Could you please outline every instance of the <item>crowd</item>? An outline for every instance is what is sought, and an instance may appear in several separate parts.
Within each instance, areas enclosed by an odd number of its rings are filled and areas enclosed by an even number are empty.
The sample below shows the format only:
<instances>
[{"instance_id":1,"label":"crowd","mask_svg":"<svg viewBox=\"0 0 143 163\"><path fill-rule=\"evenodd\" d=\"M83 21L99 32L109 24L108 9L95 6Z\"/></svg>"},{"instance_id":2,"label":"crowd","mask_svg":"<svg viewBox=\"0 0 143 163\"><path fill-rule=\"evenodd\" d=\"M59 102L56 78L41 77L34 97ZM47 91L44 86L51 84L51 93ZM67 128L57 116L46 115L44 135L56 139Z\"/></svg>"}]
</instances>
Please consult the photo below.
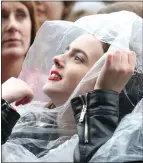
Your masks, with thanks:
<instances>
[{"instance_id":1,"label":"crowd","mask_svg":"<svg viewBox=\"0 0 143 163\"><path fill-rule=\"evenodd\" d=\"M83 163L92 162L143 162L143 146L142 142L143 134L142 125L143 117L142 113L143 107L143 31L142 27L143 19L143 2L118 2L108 3L103 1L99 2L52 1L2 1L1 5L2 25L1 56L2 62L2 83L1 118L2 124L1 128L2 140L2 160L5 162L43 162L79 162Z\"/></svg>"}]
</instances>

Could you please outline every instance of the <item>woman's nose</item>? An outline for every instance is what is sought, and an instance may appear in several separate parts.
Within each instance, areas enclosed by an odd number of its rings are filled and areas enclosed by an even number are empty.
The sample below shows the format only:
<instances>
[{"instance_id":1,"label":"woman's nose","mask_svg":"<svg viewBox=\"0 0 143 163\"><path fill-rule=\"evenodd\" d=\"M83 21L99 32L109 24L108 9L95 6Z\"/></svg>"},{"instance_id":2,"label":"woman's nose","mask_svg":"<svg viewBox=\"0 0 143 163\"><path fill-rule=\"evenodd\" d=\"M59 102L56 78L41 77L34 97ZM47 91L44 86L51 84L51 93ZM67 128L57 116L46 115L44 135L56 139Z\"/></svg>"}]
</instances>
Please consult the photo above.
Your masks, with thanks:
<instances>
[{"instance_id":1,"label":"woman's nose","mask_svg":"<svg viewBox=\"0 0 143 163\"><path fill-rule=\"evenodd\" d=\"M18 23L14 16L12 15L11 15L8 20L7 25L7 31L12 32L14 32L18 30Z\"/></svg>"},{"instance_id":2,"label":"woman's nose","mask_svg":"<svg viewBox=\"0 0 143 163\"><path fill-rule=\"evenodd\" d=\"M59 68L64 68L64 62L61 58L61 56L55 56L53 59L53 61L56 67Z\"/></svg>"}]
</instances>

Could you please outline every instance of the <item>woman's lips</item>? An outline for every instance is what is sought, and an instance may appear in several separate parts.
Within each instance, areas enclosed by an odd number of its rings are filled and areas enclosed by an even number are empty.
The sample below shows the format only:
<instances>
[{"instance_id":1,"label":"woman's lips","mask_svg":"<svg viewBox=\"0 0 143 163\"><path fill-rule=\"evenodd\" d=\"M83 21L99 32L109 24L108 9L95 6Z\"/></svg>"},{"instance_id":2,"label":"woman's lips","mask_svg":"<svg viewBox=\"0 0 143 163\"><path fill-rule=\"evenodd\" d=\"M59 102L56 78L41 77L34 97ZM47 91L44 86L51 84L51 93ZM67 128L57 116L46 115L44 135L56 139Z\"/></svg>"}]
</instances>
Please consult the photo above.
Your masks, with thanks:
<instances>
[{"instance_id":1,"label":"woman's lips","mask_svg":"<svg viewBox=\"0 0 143 163\"><path fill-rule=\"evenodd\" d=\"M62 80L59 78L55 78L57 77L50 76L48 79L49 80L58 81Z\"/></svg>"},{"instance_id":2,"label":"woman's lips","mask_svg":"<svg viewBox=\"0 0 143 163\"><path fill-rule=\"evenodd\" d=\"M22 42L18 39L7 39L9 40L5 40L1 43L6 44L15 44L20 43Z\"/></svg>"},{"instance_id":3,"label":"woman's lips","mask_svg":"<svg viewBox=\"0 0 143 163\"><path fill-rule=\"evenodd\" d=\"M58 71L54 70L52 70L48 79L48 80L59 81L62 79L62 78Z\"/></svg>"}]
</instances>

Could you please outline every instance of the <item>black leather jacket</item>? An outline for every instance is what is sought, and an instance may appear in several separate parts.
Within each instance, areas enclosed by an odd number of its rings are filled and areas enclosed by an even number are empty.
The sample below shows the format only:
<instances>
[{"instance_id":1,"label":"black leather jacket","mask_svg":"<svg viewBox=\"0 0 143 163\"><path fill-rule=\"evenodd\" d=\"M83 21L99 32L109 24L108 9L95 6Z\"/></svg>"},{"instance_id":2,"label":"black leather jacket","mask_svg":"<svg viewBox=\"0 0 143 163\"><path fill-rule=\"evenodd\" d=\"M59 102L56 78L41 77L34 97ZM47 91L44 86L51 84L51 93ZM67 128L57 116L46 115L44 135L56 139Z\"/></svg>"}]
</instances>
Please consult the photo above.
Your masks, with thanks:
<instances>
[{"instance_id":1,"label":"black leather jacket","mask_svg":"<svg viewBox=\"0 0 143 163\"><path fill-rule=\"evenodd\" d=\"M79 144L76 146L74 154L74 162L78 162L87 163L99 148L109 139L110 139L117 126L118 122L119 102L119 96L117 92L106 90L95 90L91 92L90 92L85 95L80 96L73 99L72 99L71 103L73 110L73 111L77 126L77 131L79 138ZM10 106L5 104L6 105L2 105L2 144L4 144L8 138L11 133L12 129L19 118L20 117L17 112L11 109Z\"/></svg>"},{"instance_id":2,"label":"black leather jacket","mask_svg":"<svg viewBox=\"0 0 143 163\"><path fill-rule=\"evenodd\" d=\"M74 162L76 162L87 163L96 152L104 143L110 139L117 126L119 117L119 98L118 93L112 91L96 90L95 90L83 96L74 98L71 102L75 117L77 126L77 130L79 138L79 145L78 143L74 152Z\"/></svg>"},{"instance_id":3,"label":"black leather jacket","mask_svg":"<svg viewBox=\"0 0 143 163\"><path fill-rule=\"evenodd\" d=\"M1 144L4 144L7 140L8 138L11 134L13 128L20 117L20 116L6 101L2 99L1 102Z\"/></svg>"}]
</instances>

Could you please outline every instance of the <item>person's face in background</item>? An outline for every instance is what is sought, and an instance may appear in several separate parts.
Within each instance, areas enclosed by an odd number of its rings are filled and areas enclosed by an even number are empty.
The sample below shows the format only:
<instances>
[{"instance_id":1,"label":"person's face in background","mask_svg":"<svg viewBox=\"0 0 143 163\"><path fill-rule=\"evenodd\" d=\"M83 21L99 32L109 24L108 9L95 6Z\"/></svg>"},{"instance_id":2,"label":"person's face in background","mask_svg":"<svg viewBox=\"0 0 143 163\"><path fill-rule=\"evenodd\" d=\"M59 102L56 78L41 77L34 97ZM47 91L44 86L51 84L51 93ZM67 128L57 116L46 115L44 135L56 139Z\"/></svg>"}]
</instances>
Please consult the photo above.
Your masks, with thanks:
<instances>
[{"instance_id":1,"label":"person's face in background","mask_svg":"<svg viewBox=\"0 0 143 163\"><path fill-rule=\"evenodd\" d=\"M17 57L24 56L25 56L30 45L31 37L31 31L32 25L30 17L29 12L26 6L20 2L2 2L2 56L10 56L12 55Z\"/></svg>"},{"instance_id":2,"label":"person's face in background","mask_svg":"<svg viewBox=\"0 0 143 163\"><path fill-rule=\"evenodd\" d=\"M41 26L46 20L60 20L62 17L64 10L64 3L59 1L52 2L50 1L40 2L42 1L37 1L36 4L37 13L39 20Z\"/></svg>"},{"instance_id":3,"label":"person's face in background","mask_svg":"<svg viewBox=\"0 0 143 163\"><path fill-rule=\"evenodd\" d=\"M86 35L81 36L71 43L70 45L62 55L59 55L53 58L54 64L54 65L51 70L49 76L49 78L43 88L44 93L50 97L55 104L55 98L60 102L58 103L63 104L71 94L81 80L84 76L98 59L104 54L101 42L94 37L93 35L88 34Z\"/></svg>"}]
</instances>

